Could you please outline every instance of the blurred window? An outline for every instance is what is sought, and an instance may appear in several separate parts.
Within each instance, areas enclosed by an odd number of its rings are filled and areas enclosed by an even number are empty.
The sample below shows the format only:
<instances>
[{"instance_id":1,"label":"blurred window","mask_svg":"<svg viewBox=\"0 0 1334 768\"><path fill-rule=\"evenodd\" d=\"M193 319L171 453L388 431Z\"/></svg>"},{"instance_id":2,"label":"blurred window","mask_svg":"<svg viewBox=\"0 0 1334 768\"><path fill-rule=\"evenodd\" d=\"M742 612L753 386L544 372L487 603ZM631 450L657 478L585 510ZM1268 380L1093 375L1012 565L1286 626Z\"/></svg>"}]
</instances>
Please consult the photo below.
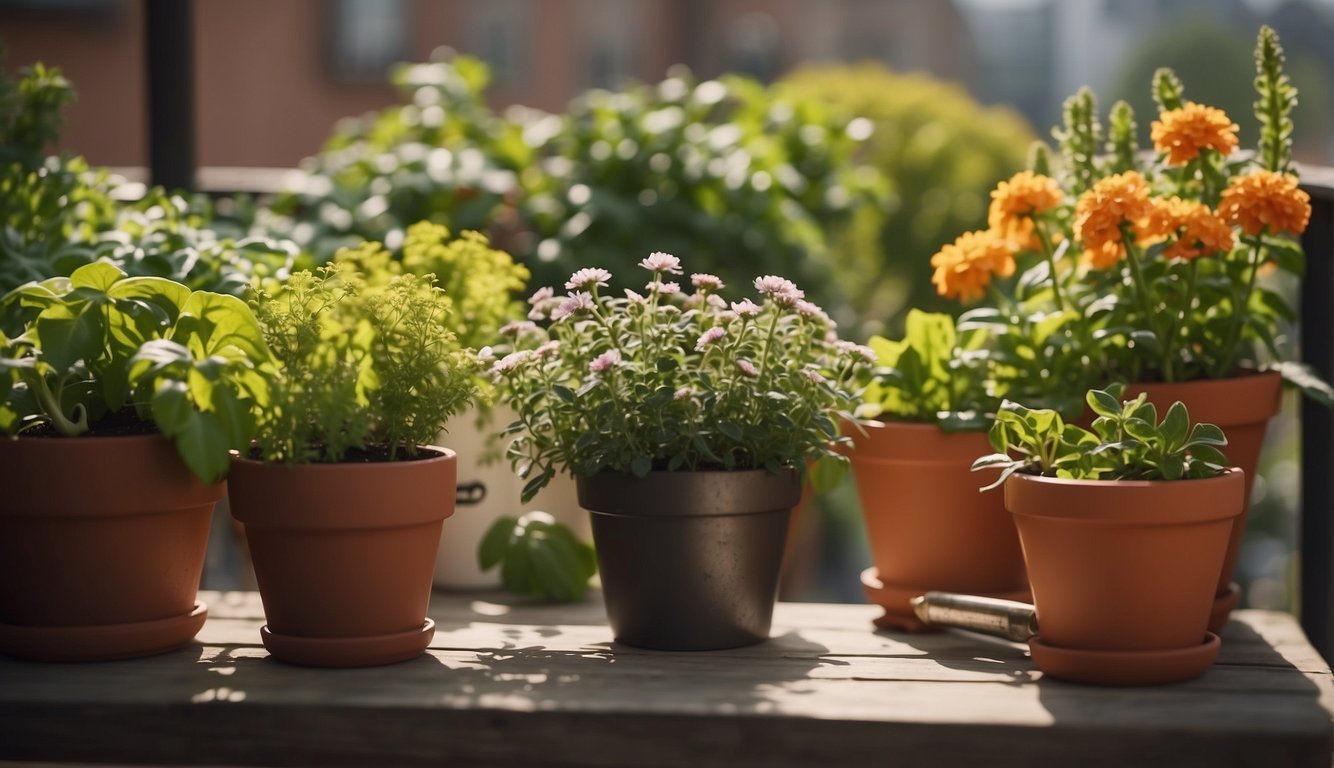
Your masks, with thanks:
<instances>
[{"instance_id":1,"label":"blurred window","mask_svg":"<svg viewBox=\"0 0 1334 768\"><path fill-rule=\"evenodd\" d=\"M530 0L488 0L474 5L471 27L471 46L474 53L488 63L496 84L502 86L520 82L528 75L531 20L538 12L537 3Z\"/></svg>"},{"instance_id":2,"label":"blurred window","mask_svg":"<svg viewBox=\"0 0 1334 768\"><path fill-rule=\"evenodd\" d=\"M336 75L344 79L383 81L389 67L408 58L408 41L409 15L406 0L336 0L333 5L331 66Z\"/></svg>"}]
</instances>

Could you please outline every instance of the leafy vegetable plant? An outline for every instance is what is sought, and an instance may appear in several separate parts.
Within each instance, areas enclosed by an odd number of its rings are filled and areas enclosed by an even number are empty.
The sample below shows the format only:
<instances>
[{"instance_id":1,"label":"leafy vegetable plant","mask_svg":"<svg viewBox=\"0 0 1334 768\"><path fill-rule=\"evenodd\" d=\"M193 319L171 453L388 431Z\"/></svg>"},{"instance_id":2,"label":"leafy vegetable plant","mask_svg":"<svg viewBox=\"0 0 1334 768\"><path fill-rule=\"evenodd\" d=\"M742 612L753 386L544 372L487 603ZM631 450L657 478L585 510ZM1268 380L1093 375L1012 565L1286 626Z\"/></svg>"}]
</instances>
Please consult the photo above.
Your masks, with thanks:
<instances>
[{"instance_id":1,"label":"leafy vegetable plant","mask_svg":"<svg viewBox=\"0 0 1334 768\"><path fill-rule=\"evenodd\" d=\"M1001 467L1001 476L984 490L998 487L1012 474L1019 471L1043 476L1090 480L1176 480L1214 477L1224 472L1229 463L1220 448L1228 443L1220 428L1208 423L1191 424L1187 410L1181 402L1174 402L1160 422L1154 405L1142 394L1130 401L1121 402L1122 387L1088 391L1087 403L1096 415L1092 431L1064 422L1058 412L1049 409L1033 410L1008 400L1003 403L988 437L996 453L977 459L972 470Z\"/></svg>"},{"instance_id":2,"label":"leafy vegetable plant","mask_svg":"<svg viewBox=\"0 0 1334 768\"><path fill-rule=\"evenodd\" d=\"M247 445L253 431L252 406L266 402L266 389L257 369L270 358L255 318L243 302L233 296L191 290L177 282L155 277L128 277L111 263L95 262L76 269L72 275L23 285L0 298L0 342L0 431L13 435L46 425L58 435L73 436L96 431L100 420L129 407L173 441L189 469L206 482L216 481L226 474L229 450Z\"/></svg>"},{"instance_id":3,"label":"leafy vegetable plant","mask_svg":"<svg viewBox=\"0 0 1334 768\"><path fill-rule=\"evenodd\" d=\"M870 339L868 345L876 354L878 366L863 393L863 403L856 412L859 417L914 422L936 423L947 430L984 429L989 422L987 412L995 407L985 390L985 357L974 350L961 347L954 319L946 314L927 313L914 309L907 315L904 338L896 341L877 336Z\"/></svg>"},{"instance_id":4,"label":"leafy vegetable plant","mask_svg":"<svg viewBox=\"0 0 1334 768\"><path fill-rule=\"evenodd\" d=\"M582 599L597 568L595 553L591 546L577 539L569 529L546 512L534 511L517 518L507 516L499 518L486 533L478 548L478 564L485 571L500 565L503 588L508 591L560 602L573 602Z\"/></svg>"},{"instance_id":5,"label":"leafy vegetable plant","mask_svg":"<svg viewBox=\"0 0 1334 768\"><path fill-rule=\"evenodd\" d=\"M477 393L476 376L481 367L474 352L461 347L450 330L452 306L433 276L397 275L379 285L371 285L346 260L309 272L297 272L286 282L256 292L251 302L277 364L265 370L272 398L258 418L258 451L263 460L282 463L337 462L353 459L414 457L418 445L432 443L446 419L470 403Z\"/></svg>"}]
</instances>

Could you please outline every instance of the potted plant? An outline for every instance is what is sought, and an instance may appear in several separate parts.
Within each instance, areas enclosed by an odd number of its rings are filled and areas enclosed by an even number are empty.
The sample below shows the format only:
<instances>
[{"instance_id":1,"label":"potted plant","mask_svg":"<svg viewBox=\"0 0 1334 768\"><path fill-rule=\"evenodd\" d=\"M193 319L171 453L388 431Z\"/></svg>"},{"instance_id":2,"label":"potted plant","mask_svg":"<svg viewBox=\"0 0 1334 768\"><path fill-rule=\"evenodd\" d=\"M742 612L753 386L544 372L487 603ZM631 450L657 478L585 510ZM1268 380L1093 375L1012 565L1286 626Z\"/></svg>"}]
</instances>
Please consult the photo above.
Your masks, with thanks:
<instances>
[{"instance_id":1,"label":"potted plant","mask_svg":"<svg viewBox=\"0 0 1334 768\"><path fill-rule=\"evenodd\" d=\"M1043 151L1035 155L1034 168L1001 183L993 193L987 238L1004 243L1030 266L1016 277L1014 296L961 316L960 328L993 330L991 355L1001 370L1008 370L1013 399L1062 408L1067 418L1078 418L1079 401L1071 395L1110 381L1130 382L1128 393L1144 392L1161 409L1180 399L1197 418L1219 425L1229 434L1228 460L1245 471L1248 499L1267 422L1279 410L1282 379L1294 384L1319 403L1334 405L1334 392L1301 364L1284 360L1283 329L1295 317L1281 289L1265 277L1266 271L1300 277L1305 259L1297 239L1310 221L1309 197L1300 188L1290 158L1291 111L1297 94L1282 70L1283 54L1274 32L1262 27L1256 51L1260 140L1253 154L1238 158L1237 125L1220 110L1186 100L1182 84L1169 69L1157 72L1152 90L1160 111L1152 126L1152 159L1139 151L1134 115L1123 101L1112 108L1107 136L1103 135L1092 93L1085 89L1065 103L1065 127L1057 132L1064 163L1055 175ZM1239 517L1221 576L1211 627L1219 629L1240 597L1231 577L1246 525ZM1098 156L1105 137L1108 154Z\"/></svg>"},{"instance_id":2,"label":"potted plant","mask_svg":"<svg viewBox=\"0 0 1334 768\"><path fill-rule=\"evenodd\" d=\"M1145 393L1123 403L1120 388L1089 391L1086 403L1097 416L1090 430L1065 423L1056 411L1030 409L1006 400L988 436L996 453L977 459L974 469L1002 468L1001 477L987 488L1004 485L1005 506L1014 515L1028 568L1040 634L1029 643L1034 663L1046 673L1070 680L1101 684L1157 684L1187 679L1206 671L1218 654L1219 638L1207 629L1217 580L1234 520L1242 514L1245 504L1243 471L1229 468L1220 449L1228 444L1220 428L1209 424L1191 424L1186 407L1174 402L1161 420Z\"/></svg>"},{"instance_id":3,"label":"potted plant","mask_svg":"<svg viewBox=\"0 0 1334 768\"><path fill-rule=\"evenodd\" d=\"M878 363L856 415L866 420L848 428L855 447L850 457L875 565L861 575L869 598L886 610L876 625L914 631L925 628L910 605L912 598L932 589L1021 600L1029 599L1018 538L999 498L972 493L969 473L974 459L986 450L989 415L998 403L986 392L984 357L968 347L977 336L961 345L951 316L911 310L907 317L904 339L896 341L874 336L869 342Z\"/></svg>"},{"instance_id":4,"label":"potted plant","mask_svg":"<svg viewBox=\"0 0 1334 768\"><path fill-rule=\"evenodd\" d=\"M580 269L568 280L564 298L545 288L534 298L535 315L550 325L525 336L523 346L493 364L504 395L519 414L509 451L529 498L560 471L575 475L581 504L592 512L593 533L609 620L618 642L642 647L675 650L717 649L757 643L767 637L791 508L801 496L801 470L809 459L826 466L844 464L836 418L850 418L856 400L851 378L874 357L869 350L835 339L829 319L789 281L772 275L755 279L761 303L746 299L729 304L721 297L722 281L710 274L692 274L688 293L671 277L682 273L678 258L657 252L639 262L651 275L643 293L629 289L618 299L603 294L611 274L599 268Z\"/></svg>"},{"instance_id":5,"label":"potted plant","mask_svg":"<svg viewBox=\"0 0 1334 768\"><path fill-rule=\"evenodd\" d=\"M0 440L0 482L7 498L0 515L0 651L27 658L66 661L132 657L167 651L190 641L203 624L208 609L196 601L213 506L223 494L229 450L250 440L250 405L265 398L255 367L269 356L253 315L239 298L199 291L160 277L129 277L110 263L96 262L75 269L71 275L19 286L0 299L0 430L14 438Z\"/></svg>"},{"instance_id":6,"label":"potted plant","mask_svg":"<svg viewBox=\"0 0 1334 768\"><path fill-rule=\"evenodd\" d=\"M522 330L523 323L508 322L522 306L514 296L525 287L530 272L505 252L491 247L485 235L467 230L454 238L445 226L425 221L409 226L397 254L374 242L338 252L334 260L352 265L372 285L382 285L398 274L434 275L452 304L447 326L462 347L480 349L499 343ZM522 484L503 462L498 433L514 419L511 410L482 401L444 423L439 442L447 440L456 450L460 511L444 521L433 579L434 586L450 589L494 588L503 584L499 576L482 568L476 555L486 532L504 518L514 519L523 513L520 497ZM564 505L555 490L544 494L535 507L552 512L567 521L582 519L570 482ZM483 390L490 386L484 371L479 373Z\"/></svg>"},{"instance_id":7,"label":"potted plant","mask_svg":"<svg viewBox=\"0 0 1334 768\"><path fill-rule=\"evenodd\" d=\"M435 632L426 614L441 523L453 512L457 465L453 451L421 445L434 439L445 420L473 400L480 362L447 331L452 305L432 276L397 275L379 285L370 284L345 260L258 291L251 301L276 362L264 370L270 398L258 411L255 447L234 458L230 483L232 515L245 526L267 622L260 635L272 655L286 662L320 666L367 666L401 661L421 654Z\"/></svg>"}]
</instances>

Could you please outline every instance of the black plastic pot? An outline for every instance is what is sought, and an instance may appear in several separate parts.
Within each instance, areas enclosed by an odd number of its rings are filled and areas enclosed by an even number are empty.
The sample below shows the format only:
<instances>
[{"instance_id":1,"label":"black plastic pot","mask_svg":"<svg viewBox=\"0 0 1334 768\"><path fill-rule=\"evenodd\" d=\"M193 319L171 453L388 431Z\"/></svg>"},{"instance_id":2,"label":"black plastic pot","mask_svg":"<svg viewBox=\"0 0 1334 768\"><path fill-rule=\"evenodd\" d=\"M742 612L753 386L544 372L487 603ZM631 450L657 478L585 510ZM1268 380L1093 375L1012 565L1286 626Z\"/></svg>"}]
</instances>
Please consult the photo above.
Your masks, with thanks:
<instances>
[{"instance_id":1,"label":"black plastic pot","mask_svg":"<svg viewBox=\"0 0 1334 768\"><path fill-rule=\"evenodd\" d=\"M738 471L654 472L643 478L612 471L577 480L579 503L590 511L608 618L618 643L657 650L709 650L739 647L760 642L768 638L791 509L800 500L800 479L795 469L776 474L761 470Z\"/></svg>"}]
</instances>

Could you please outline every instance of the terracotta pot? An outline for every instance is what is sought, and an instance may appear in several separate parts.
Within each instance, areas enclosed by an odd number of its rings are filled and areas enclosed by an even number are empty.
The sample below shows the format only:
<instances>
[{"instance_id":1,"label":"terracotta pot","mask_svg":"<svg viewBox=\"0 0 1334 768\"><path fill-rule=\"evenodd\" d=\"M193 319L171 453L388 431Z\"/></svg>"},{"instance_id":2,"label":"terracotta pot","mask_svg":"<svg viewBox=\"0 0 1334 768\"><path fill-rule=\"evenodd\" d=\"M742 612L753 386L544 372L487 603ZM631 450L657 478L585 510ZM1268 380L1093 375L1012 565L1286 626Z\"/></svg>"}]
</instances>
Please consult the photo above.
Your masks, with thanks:
<instances>
[{"instance_id":1,"label":"terracotta pot","mask_svg":"<svg viewBox=\"0 0 1334 768\"><path fill-rule=\"evenodd\" d=\"M643 478L610 471L576 481L581 504L592 512L592 524L608 619L618 643L660 650L707 650L737 647L761 642L768 637L791 510L801 495L800 477L795 469L775 475L764 470L737 471L652 472Z\"/></svg>"},{"instance_id":2,"label":"terracotta pot","mask_svg":"<svg viewBox=\"0 0 1334 768\"><path fill-rule=\"evenodd\" d=\"M1186 406L1192 421L1212 423L1222 428L1230 443L1223 450L1230 462L1245 473L1245 508L1235 521L1217 587L1215 603L1210 622L1210 631L1218 632L1226 623L1230 612L1240 602L1240 590L1232 580L1246 528L1246 513L1268 422L1281 409L1282 381L1278 373L1266 372L1219 380L1206 380L1167 384L1137 384L1127 387L1126 397L1130 398L1144 392L1162 415L1173 402L1180 401Z\"/></svg>"},{"instance_id":3,"label":"terracotta pot","mask_svg":"<svg viewBox=\"0 0 1334 768\"><path fill-rule=\"evenodd\" d=\"M980 493L978 489L994 479L994 473L971 472L973 460L991 452L984 432L947 433L932 425L883 422L863 428L849 427L855 446L850 456L876 571L862 575L870 599L886 609L877 625L916 631L924 628L907 601L931 589L1028 601L1023 558L1014 526L998 493Z\"/></svg>"},{"instance_id":4,"label":"terracotta pot","mask_svg":"<svg viewBox=\"0 0 1334 768\"><path fill-rule=\"evenodd\" d=\"M234 457L229 483L232 515L245 526L267 624L260 633L267 649L281 661L314 666L371 666L407 660L423 653L434 633L434 623L426 619L435 557L442 521L454 512L457 460L452 450L430 447L426 458L390 462L298 465L289 467Z\"/></svg>"},{"instance_id":5,"label":"terracotta pot","mask_svg":"<svg viewBox=\"0 0 1334 768\"><path fill-rule=\"evenodd\" d=\"M1207 628L1214 593L1232 525L1244 506L1244 473L1235 469L1217 478L1185 481L1085 481L1014 475L1004 484L1005 505L1013 514L1026 558L1040 633L1033 656L1039 667L1052 674L1087 682L1169 682L1201 674L1214 660L1201 647L1215 644ZM1107 678L1118 664L1123 668L1152 663L1162 666L1163 656L1188 656L1194 663L1179 667L1169 664L1149 680L1130 674L1127 679ZM1044 658L1065 650L1096 663L1086 671L1066 657L1044 668Z\"/></svg>"},{"instance_id":6,"label":"terracotta pot","mask_svg":"<svg viewBox=\"0 0 1334 768\"><path fill-rule=\"evenodd\" d=\"M31 659L69 661L127 658L164 652L187 644L204 624L208 610L196 601L214 504L223 496L225 484L202 485L188 470L169 441L159 434L138 436L0 439L0 483L5 499L0 508L0 652Z\"/></svg>"}]
</instances>

